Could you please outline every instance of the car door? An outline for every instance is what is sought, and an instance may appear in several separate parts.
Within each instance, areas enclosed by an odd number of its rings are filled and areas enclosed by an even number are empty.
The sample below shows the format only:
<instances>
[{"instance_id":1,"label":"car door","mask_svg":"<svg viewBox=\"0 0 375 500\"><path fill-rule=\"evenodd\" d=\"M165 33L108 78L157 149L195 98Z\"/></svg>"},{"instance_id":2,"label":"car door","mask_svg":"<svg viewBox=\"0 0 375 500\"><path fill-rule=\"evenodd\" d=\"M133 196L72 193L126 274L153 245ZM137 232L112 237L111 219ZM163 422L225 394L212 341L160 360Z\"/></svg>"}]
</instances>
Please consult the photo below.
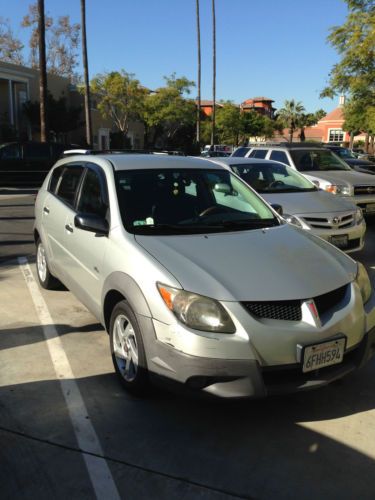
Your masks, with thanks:
<instances>
[{"instance_id":1,"label":"car door","mask_svg":"<svg viewBox=\"0 0 375 500\"><path fill-rule=\"evenodd\" d=\"M44 200L42 211L43 225L47 239L49 257L53 268L64 283L68 288L66 266L69 261L65 244L65 235L66 231L65 224L67 218L70 213L75 213L74 208L81 179L84 169L83 164L72 163L56 168L51 177L48 196Z\"/></svg>"},{"instance_id":2,"label":"car door","mask_svg":"<svg viewBox=\"0 0 375 500\"><path fill-rule=\"evenodd\" d=\"M50 146L48 143L36 143L25 143L23 146L23 154L24 170L25 180L33 184L41 184L50 169L52 165Z\"/></svg>"},{"instance_id":3,"label":"car door","mask_svg":"<svg viewBox=\"0 0 375 500\"><path fill-rule=\"evenodd\" d=\"M98 216L109 221L109 212L107 186L104 172L95 164L86 164L86 169L76 204L76 210L68 213L65 222L65 246L67 250L66 272L72 290L89 309L96 315L100 315L101 299L101 293L103 282L102 272L104 259L108 243L108 235L100 235L94 232L82 229L76 226L74 219L77 214L85 214Z\"/></svg>"}]
</instances>

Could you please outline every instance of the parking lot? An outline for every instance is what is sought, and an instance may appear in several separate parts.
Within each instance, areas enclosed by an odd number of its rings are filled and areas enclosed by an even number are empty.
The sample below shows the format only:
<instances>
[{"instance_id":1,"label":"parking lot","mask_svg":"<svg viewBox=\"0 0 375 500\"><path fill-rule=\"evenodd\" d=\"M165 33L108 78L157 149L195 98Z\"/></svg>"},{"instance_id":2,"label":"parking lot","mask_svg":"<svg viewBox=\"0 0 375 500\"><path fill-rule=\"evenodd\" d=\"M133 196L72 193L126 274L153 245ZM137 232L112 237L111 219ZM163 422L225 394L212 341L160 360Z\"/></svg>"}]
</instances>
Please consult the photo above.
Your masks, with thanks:
<instances>
[{"instance_id":1,"label":"parking lot","mask_svg":"<svg viewBox=\"0 0 375 500\"><path fill-rule=\"evenodd\" d=\"M217 401L187 397L156 389L144 399L133 398L122 390L115 376L109 350L108 335L92 316L68 290L43 291L37 286L32 231L34 190L0 189L0 463L0 498L80 498L224 499L229 498L270 499L308 498L373 499L375 488L375 359L361 370L325 388L315 391L255 401L237 402ZM364 263L375 284L375 223L368 226L365 249L353 257Z\"/></svg>"}]
</instances>

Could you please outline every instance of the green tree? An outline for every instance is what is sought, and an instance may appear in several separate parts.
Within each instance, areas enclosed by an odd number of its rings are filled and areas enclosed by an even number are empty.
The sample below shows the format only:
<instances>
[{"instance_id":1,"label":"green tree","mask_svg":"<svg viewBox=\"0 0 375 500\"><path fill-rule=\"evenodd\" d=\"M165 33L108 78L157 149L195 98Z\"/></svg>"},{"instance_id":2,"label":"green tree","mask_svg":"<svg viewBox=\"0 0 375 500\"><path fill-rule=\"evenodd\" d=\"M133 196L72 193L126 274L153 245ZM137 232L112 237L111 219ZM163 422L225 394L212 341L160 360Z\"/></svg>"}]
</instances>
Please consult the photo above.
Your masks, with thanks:
<instances>
[{"instance_id":1,"label":"green tree","mask_svg":"<svg viewBox=\"0 0 375 500\"><path fill-rule=\"evenodd\" d=\"M231 144L238 145L240 135L242 131L242 127L241 116L239 107L230 102L225 102L222 107L218 107L216 114L216 131L219 143L222 144Z\"/></svg>"},{"instance_id":2,"label":"green tree","mask_svg":"<svg viewBox=\"0 0 375 500\"><path fill-rule=\"evenodd\" d=\"M326 112L322 109L320 109L314 113L302 113L300 117L298 122L298 126L300 129L300 134L299 134L301 142L305 141L305 135L304 130L306 127L310 127L316 124L322 118L326 115Z\"/></svg>"},{"instance_id":3,"label":"green tree","mask_svg":"<svg viewBox=\"0 0 375 500\"><path fill-rule=\"evenodd\" d=\"M147 91L133 75L121 69L121 71L99 74L92 79L90 84L91 90L98 102L98 108L104 118L110 118L119 131L122 133L125 141L129 128L130 122L141 119L144 111L144 104Z\"/></svg>"},{"instance_id":4,"label":"green tree","mask_svg":"<svg viewBox=\"0 0 375 500\"><path fill-rule=\"evenodd\" d=\"M176 78L175 73L168 77L164 77L167 86L159 88L153 93L147 96L143 116L147 134L147 143L155 145L156 142L162 143L163 147L170 147L175 137L181 129L194 127L196 116L196 107L195 102L185 97L186 94L190 94L191 88L196 84L184 77Z\"/></svg>"},{"instance_id":5,"label":"green tree","mask_svg":"<svg viewBox=\"0 0 375 500\"><path fill-rule=\"evenodd\" d=\"M328 38L329 43L334 47L340 56L340 61L334 65L329 75L329 81L327 86L321 93L321 97L332 97L337 94L346 93L350 95L351 104L346 112L348 118L346 127L354 127L353 121L362 122L364 127L370 126L365 115L370 114L375 101L375 5L374 0L345 0L348 6L348 15L344 24L331 28ZM368 136L374 133L373 129L363 128L367 135L365 147L367 150L368 142ZM357 115L363 114L362 119ZM355 99L355 105L352 104Z\"/></svg>"},{"instance_id":6,"label":"green tree","mask_svg":"<svg viewBox=\"0 0 375 500\"><path fill-rule=\"evenodd\" d=\"M362 131L366 131L367 133L366 141L369 142L369 137L373 137L375 133L375 106L371 105L363 109L363 105L361 100L352 99L346 103L343 110L345 121L342 128L350 133L350 146L352 148L354 136L358 134ZM365 143L365 148L369 145Z\"/></svg>"},{"instance_id":7,"label":"green tree","mask_svg":"<svg viewBox=\"0 0 375 500\"><path fill-rule=\"evenodd\" d=\"M285 127L289 128L289 142L292 142L294 133L297 128L302 115L305 109L301 102L297 102L293 99L289 101L287 100L284 101L284 107L280 109L277 114L277 118Z\"/></svg>"},{"instance_id":8,"label":"green tree","mask_svg":"<svg viewBox=\"0 0 375 500\"><path fill-rule=\"evenodd\" d=\"M0 60L5 62L22 65L24 62L22 51L24 47L20 40L16 38L10 26L9 20L0 17Z\"/></svg>"}]
</instances>

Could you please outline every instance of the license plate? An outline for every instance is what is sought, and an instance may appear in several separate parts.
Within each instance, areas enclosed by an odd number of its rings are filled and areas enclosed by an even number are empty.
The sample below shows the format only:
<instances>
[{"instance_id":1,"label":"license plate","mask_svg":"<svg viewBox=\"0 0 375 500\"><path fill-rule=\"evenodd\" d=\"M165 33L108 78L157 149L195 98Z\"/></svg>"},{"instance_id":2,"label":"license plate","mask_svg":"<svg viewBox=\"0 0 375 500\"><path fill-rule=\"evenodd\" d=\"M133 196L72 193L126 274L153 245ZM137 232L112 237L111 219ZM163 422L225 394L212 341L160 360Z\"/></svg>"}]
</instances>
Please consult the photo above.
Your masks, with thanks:
<instances>
[{"instance_id":1,"label":"license plate","mask_svg":"<svg viewBox=\"0 0 375 500\"><path fill-rule=\"evenodd\" d=\"M331 243L339 248L347 248L348 246L348 235L337 235L335 236L331 236Z\"/></svg>"},{"instance_id":2,"label":"license plate","mask_svg":"<svg viewBox=\"0 0 375 500\"><path fill-rule=\"evenodd\" d=\"M371 204L367 204L365 208L365 213L375 213L375 203Z\"/></svg>"},{"instance_id":3,"label":"license plate","mask_svg":"<svg viewBox=\"0 0 375 500\"><path fill-rule=\"evenodd\" d=\"M341 363L344 355L346 342L346 337L340 338L304 347L303 354L303 360L302 371L305 373L321 368Z\"/></svg>"}]
</instances>

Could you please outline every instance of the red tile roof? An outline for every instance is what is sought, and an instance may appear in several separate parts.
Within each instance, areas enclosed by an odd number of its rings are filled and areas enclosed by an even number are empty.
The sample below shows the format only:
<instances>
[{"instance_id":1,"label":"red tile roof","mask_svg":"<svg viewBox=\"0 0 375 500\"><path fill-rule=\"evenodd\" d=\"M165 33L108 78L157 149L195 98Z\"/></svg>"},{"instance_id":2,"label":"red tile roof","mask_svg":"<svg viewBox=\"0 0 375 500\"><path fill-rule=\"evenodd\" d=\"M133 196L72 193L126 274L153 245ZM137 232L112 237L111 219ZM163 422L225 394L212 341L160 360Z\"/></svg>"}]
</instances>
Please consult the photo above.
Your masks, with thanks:
<instances>
[{"instance_id":1,"label":"red tile roof","mask_svg":"<svg viewBox=\"0 0 375 500\"><path fill-rule=\"evenodd\" d=\"M343 111L342 107L337 107L320 120L319 123L321 122L330 121L342 121L344 120Z\"/></svg>"}]
</instances>

